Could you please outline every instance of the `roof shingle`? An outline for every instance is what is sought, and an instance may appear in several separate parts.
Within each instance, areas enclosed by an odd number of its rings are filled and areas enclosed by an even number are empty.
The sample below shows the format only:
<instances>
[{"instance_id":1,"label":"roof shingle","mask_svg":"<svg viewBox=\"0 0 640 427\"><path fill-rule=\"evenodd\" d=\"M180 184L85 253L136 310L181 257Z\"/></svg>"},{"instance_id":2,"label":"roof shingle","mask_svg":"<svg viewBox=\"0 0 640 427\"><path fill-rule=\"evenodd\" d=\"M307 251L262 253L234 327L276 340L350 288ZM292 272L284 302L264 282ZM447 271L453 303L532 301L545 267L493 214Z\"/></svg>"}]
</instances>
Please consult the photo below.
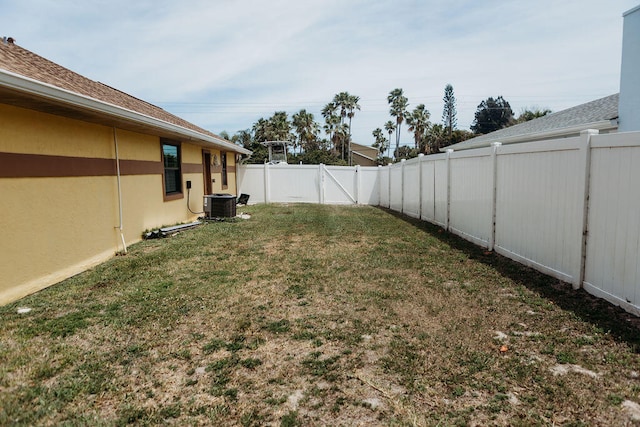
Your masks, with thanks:
<instances>
[{"instance_id":1,"label":"roof shingle","mask_svg":"<svg viewBox=\"0 0 640 427\"><path fill-rule=\"evenodd\" d=\"M206 130L168 112L159 107L118 90L105 84L92 80L59 65L13 43L4 43L0 41L0 68L13 73L81 95L144 115L200 133L209 136L222 139L218 136Z\"/></svg>"},{"instance_id":2,"label":"roof shingle","mask_svg":"<svg viewBox=\"0 0 640 427\"><path fill-rule=\"evenodd\" d=\"M609 96L554 113L532 120L476 137L447 148L452 148L456 150L479 146L483 143L488 143L502 140L508 138L526 137L527 135L542 134L547 132L558 131L565 129L569 129L602 121L618 119L618 104L619 94L614 94Z\"/></svg>"}]
</instances>

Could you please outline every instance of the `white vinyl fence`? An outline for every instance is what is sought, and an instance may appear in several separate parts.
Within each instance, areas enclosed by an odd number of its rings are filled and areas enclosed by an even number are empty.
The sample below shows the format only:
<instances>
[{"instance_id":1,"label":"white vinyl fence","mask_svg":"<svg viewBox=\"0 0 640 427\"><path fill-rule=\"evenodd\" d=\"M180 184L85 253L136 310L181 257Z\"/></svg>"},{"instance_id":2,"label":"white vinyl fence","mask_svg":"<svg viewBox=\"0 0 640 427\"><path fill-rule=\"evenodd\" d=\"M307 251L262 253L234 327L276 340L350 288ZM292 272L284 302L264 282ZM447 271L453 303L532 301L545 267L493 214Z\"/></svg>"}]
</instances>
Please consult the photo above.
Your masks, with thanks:
<instances>
[{"instance_id":1,"label":"white vinyl fence","mask_svg":"<svg viewBox=\"0 0 640 427\"><path fill-rule=\"evenodd\" d=\"M251 203L290 203L351 204L379 205L379 167L363 167L359 166L349 167L318 165L291 165L283 164L271 165L239 165L238 170L238 180L239 192L249 194Z\"/></svg>"},{"instance_id":2,"label":"white vinyl fence","mask_svg":"<svg viewBox=\"0 0 640 427\"><path fill-rule=\"evenodd\" d=\"M239 171L239 191L250 194L252 202L301 202L335 204L360 204L379 205L438 225L466 239L573 285L622 307L630 312L640 316L640 132L598 135L596 131L584 131L579 137L506 145L495 143L491 147L419 157L384 167L332 167L321 165L240 166Z\"/></svg>"}]
</instances>

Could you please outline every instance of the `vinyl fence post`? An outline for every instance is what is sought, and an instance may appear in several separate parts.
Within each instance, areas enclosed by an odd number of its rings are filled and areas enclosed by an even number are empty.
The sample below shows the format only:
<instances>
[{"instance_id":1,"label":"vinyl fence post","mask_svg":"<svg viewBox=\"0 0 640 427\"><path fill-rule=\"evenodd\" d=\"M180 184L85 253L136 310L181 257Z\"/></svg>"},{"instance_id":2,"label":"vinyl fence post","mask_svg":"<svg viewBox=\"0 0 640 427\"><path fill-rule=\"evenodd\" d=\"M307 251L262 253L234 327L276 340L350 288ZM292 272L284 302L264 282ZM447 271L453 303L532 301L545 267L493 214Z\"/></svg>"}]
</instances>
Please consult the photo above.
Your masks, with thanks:
<instances>
[{"instance_id":1,"label":"vinyl fence post","mask_svg":"<svg viewBox=\"0 0 640 427\"><path fill-rule=\"evenodd\" d=\"M388 164L387 166L388 182L387 197L388 195L388 208L391 209L391 187L392 189L391 180L391 164Z\"/></svg>"},{"instance_id":2,"label":"vinyl fence post","mask_svg":"<svg viewBox=\"0 0 640 427\"><path fill-rule=\"evenodd\" d=\"M492 196L490 232L488 246L488 251L493 251L495 246L496 222L497 198L497 154L499 147L503 144L500 142L493 142L491 145L492 150L491 153L492 177L491 175Z\"/></svg>"},{"instance_id":3,"label":"vinyl fence post","mask_svg":"<svg viewBox=\"0 0 640 427\"><path fill-rule=\"evenodd\" d=\"M580 252L577 274L572 285L575 290L581 288L585 278L586 256L588 237L588 224L590 185L591 153L591 139L592 135L598 135L599 130L588 129L580 132L580 137L581 141L580 148L580 161L583 166L583 175L580 181L578 193L581 197L580 201L582 209L582 214L579 222L580 228L580 240L578 248Z\"/></svg>"},{"instance_id":4,"label":"vinyl fence post","mask_svg":"<svg viewBox=\"0 0 640 427\"><path fill-rule=\"evenodd\" d=\"M265 204L271 203L270 202L270 175L269 166L266 162L263 166L264 168L264 194Z\"/></svg>"},{"instance_id":5,"label":"vinyl fence post","mask_svg":"<svg viewBox=\"0 0 640 427\"><path fill-rule=\"evenodd\" d=\"M361 180L360 165L356 165L355 167L356 183L355 193L356 205L360 205L360 192Z\"/></svg>"},{"instance_id":6,"label":"vinyl fence post","mask_svg":"<svg viewBox=\"0 0 640 427\"><path fill-rule=\"evenodd\" d=\"M405 190L405 169L406 159L401 159L401 202L400 213L404 213Z\"/></svg>"},{"instance_id":7,"label":"vinyl fence post","mask_svg":"<svg viewBox=\"0 0 640 427\"><path fill-rule=\"evenodd\" d=\"M382 188L381 184L382 176L382 165L378 165L378 178L377 182L378 198L378 206L382 206Z\"/></svg>"},{"instance_id":8,"label":"vinyl fence post","mask_svg":"<svg viewBox=\"0 0 640 427\"><path fill-rule=\"evenodd\" d=\"M422 165L424 157L424 153L420 153L418 156L418 167L419 179L418 192L419 190L418 199L418 204L419 202L418 211L418 217L421 221L422 219L422 192L423 194L422 188L423 184L422 171Z\"/></svg>"},{"instance_id":9,"label":"vinyl fence post","mask_svg":"<svg viewBox=\"0 0 640 427\"><path fill-rule=\"evenodd\" d=\"M445 228L445 230L449 231L450 225L450 216L451 194L451 168L450 163L451 165L450 157L454 150L452 149L447 149L446 152L446 203Z\"/></svg>"},{"instance_id":10,"label":"vinyl fence post","mask_svg":"<svg viewBox=\"0 0 640 427\"><path fill-rule=\"evenodd\" d=\"M319 189L318 187L319 193L319 201L320 205L325 204L325 189L324 164L320 163L318 169L318 181Z\"/></svg>"}]
</instances>

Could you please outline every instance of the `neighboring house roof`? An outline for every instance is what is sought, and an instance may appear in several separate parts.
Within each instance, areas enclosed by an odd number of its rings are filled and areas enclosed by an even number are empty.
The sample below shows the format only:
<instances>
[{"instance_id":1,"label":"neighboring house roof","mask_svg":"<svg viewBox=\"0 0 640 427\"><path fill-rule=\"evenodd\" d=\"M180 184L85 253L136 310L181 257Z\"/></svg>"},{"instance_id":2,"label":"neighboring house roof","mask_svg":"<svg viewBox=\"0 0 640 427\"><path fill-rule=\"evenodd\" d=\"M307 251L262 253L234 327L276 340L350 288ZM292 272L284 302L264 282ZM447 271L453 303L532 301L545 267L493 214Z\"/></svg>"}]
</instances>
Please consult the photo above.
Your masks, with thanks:
<instances>
[{"instance_id":1,"label":"neighboring house roof","mask_svg":"<svg viewBox=\"0 0 640 427\"><path fill-rule=\"evenodd\" d=\"M135 131L147 131L152 130L160 136L190 141L249 155L251 152L156 106L104 84L85 77L50 61L11 42L0 41L0 102L45 112Z\"/></svg>"},{"instance_id":2,"label":"neighboring house roof","mask_svg":"<svg viewBox=\"0 0 640 427\"><path fill-rule=\"evenodd\" d=\"M587 129L597 129L603 131L611 131L617 129L618 107L619 94L615 94L535 119L486 134L446 147L443 151L447 149L462 150L487 146L494 142L500 142L504 144L548 139L578 135L580 131Z\"/></svg>"},{"instance_id":3,"label":"neighboring house roof","mask_svg":"<svg viewBox=\"0 0 640 427\"><path fill-rule=\"evenodd\" d=\"M360 154L364 157L369 158L375 160L379 150L373 147L355 143L351 142L350 147L352 152Z\"/></svg>"},{"instance_id":4,"label":"neighboring house roof","mask_svg":"<svg viewBox=\"0 0 640 427\"><path fill-rule=\"evenodd\" d=\"M377 164L377 157L378 151L376 148L355 143L352 142L350 145L352 156L353 163L358 164L362 166L369 166ZM358 160L359 157L363 160Z\"/></svg>"}]
</instances>

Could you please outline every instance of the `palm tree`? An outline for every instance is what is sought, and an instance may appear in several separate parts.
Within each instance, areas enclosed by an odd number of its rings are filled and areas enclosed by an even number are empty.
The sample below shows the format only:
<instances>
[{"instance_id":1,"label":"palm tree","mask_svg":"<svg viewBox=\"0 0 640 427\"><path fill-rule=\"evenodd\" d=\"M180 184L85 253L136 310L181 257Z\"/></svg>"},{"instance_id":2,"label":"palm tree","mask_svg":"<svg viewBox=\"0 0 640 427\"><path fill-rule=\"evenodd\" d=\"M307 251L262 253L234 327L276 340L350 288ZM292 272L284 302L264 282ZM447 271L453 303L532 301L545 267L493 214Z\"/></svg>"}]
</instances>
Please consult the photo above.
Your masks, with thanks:
<instances>
[{"instance_id":1,"label":"palm tree","mask_svg":"<svg viewBox=\"0 0 640 427\"><path fill-rule=\"evenodd\" d=\"M351 125L351 119L353 116L353 110L356 109L360 110L360 106L358 105L359 97L351 95L345 91L334 95L333 104L338 108L340 108L340 125L343 125L346 117L349 117L349 129L348 136L350 145ZM341 157L344 161L344 151L345 145L343 140L342 147Z\"/></svg>"},{"instance_id":2,"label":"palm tree","mask_svg":"<svg viewBox=\"0 0 640 427\"><path fill-rule=\"evenodd\" d=\"M394 131L395 131L396 127L395 123L392 121L390 120L386 122L384 126L389 135L389 142L387 146L389 150L391 146L391 136ZM387 156L390 157L390 156L391 155Z\"/></svg>"},{"instance_id":3,"label":"palm tree","mask_svg":"<svg viewBox=\"0 0 640 427\"><path fill-rule=\"evenodd\" d=\"M318 123L315 121L312 113L307 113L304 108L292 116L292 123L298 135L298 143L301 149L307 150L311 143L316 140L319 129Z\"/></svg>"},{"instance_id":4,"label":"palm tree","mask_svg":"<svg viewBox=\"0 0 640 427\"><path fill-rule=\"evenodd\" d=\"M337 123L334 133L335 145L337 150L341 152L344 155L345 147L349 132L348 124L344 123ZM345 160L343 155L342 160Z\"/></svg>"},{"instance_id":5,"label":"palm tree","mask_svg":"<svg viewBox=\"0 0 640 427\"><path fill-rule=\"evenodd\" d=\"M291 130L291 124L289 120L286 112L282 111L278 111L269 119L270 129L270 140L279 141L288 141L292 139Z\"/></svg>"},{"instance_id":6,"label":"palm tree","mask_svg":"<svg viewBox=\"0 0 640 427\"><path fill-rule=\"evenodd\" d=\"M399 146L400 138L401 125L407 113L408 100L403 94L403 90L400 88L396 88L389 93L387 100L390 105L390 115L396 118L396 152Z\"/></svg>"},{"instance_id":7,"label":"palm tree","mask_svg":"<svg viewBox=\"0 0 640 427\"><path fill-rule=\"evenodd\" d=\"M381 128L376 128L372 133L373 137L374 135L375 141L373 145L372 144L373 147L378 149L379 155L378 153L378 158L381 158L388 147L386 138L385 137Z\"/></svg>"},{"instance_id":8,"label":"palm tree","mask_svg":"<svg viewBox=\"0 0 640 427\"><path fill-rule=\"evenodd\" d=\"M435 124L430 128L428 129L426 137L429 148L432 153L437 153L443 145L448 139L447 134L447 129L444 125L440 124Z\"/></svg>"},{"instance_id":9,"label":"palm tree","mask_svg":"<svg viewBox=\"0 0 640 427\"><path fill-rule=\"evenodd\" d=\"M415 148L423 151L426 147L424 145L426 134L430 124L429 120L430 114L428 110L426 109L424 104L419 104L406 118L407 125L409 125L409 131L414 133Z\"/></svg>"},{"instance_id":10,"label":"palm tree","mask_svg":"<svg viewBox=\"0 0 640 427\"><path fill-rule=\"evenodd\" d=\"M253 126L252 128L254 135L255 140L258 142L264 142L269 140L267 133L268 133L268 122L265 118L260 118Z\"/></svg>"},{"instance_id":11,"label":"palm tree","mask_svg":"<svg viewBox=\"0 0 640 427\"><path fill-rule=\"evenodd\" d=\"M351 145L351 129L352 119L355 114L354 110L360 110L360 105L358 104L360 97L353 95L349 95L347 105L347 116L349 119L349 125L348 123L349 131L349 145L348 149L349 157L349 165L352 166Z\"/></svg>"},{"instance_id":12,"label":"palm tree","mask_svg":"<svg viewBox=\"0 0 640 427\"><path fill-rule=\"evenodd\" d=\"M325 123L324 128L325 132L329 137L329 139L333 144L334 140L334 133L337 126L340 122L340 118L336 114L338 106L334 102L330 102L324 106L321 112L322 115L325 119Z\"/></svg>"}]
</instances>

